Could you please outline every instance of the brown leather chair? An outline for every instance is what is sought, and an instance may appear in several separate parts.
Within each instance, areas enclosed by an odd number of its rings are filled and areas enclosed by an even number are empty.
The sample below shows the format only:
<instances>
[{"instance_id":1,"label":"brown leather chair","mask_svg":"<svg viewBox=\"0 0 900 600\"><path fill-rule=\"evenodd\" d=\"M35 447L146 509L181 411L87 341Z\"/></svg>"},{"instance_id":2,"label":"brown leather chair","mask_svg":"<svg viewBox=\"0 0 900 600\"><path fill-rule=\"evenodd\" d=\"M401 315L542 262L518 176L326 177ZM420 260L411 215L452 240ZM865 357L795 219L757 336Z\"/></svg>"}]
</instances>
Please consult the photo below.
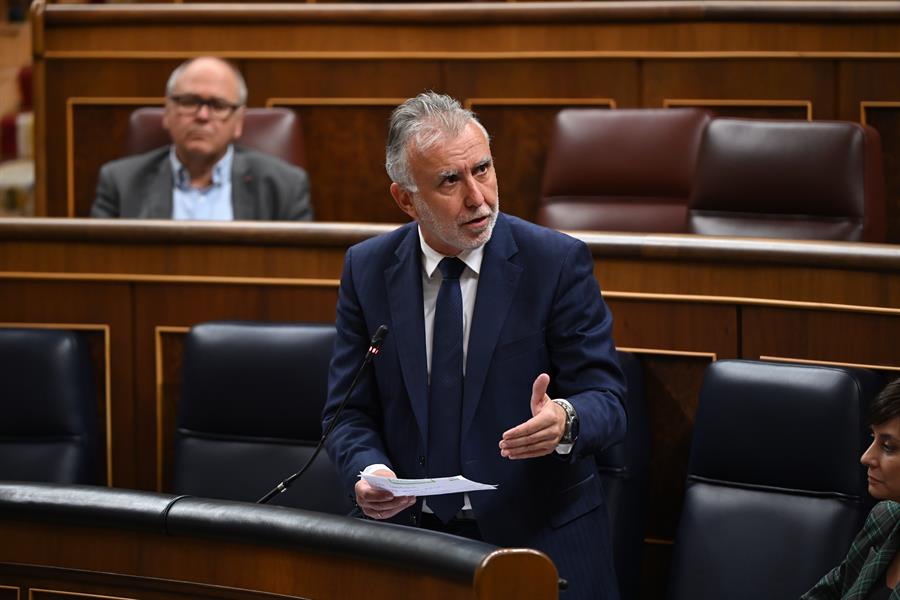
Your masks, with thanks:
<instances>
[{"instance_id":1,"label":"brown leather chair","mask_svg":"<svg viewBox=\"0 0 900 600\"><path fill-rule=\"evenodd\" d=\"M672 109L565 109L558 114L554 134L545 165L542 195L537 221L544 225L560 229L653 232L685 232L686 214L694 168L702 132L712 116L707 111L695 108Z\"/></svg>"},{"instance_id":2,"label":"brown leather chair","mask_svg":"<svg viewBox=\"0 0 900 600\"><path fill-rule=\"evenodd\" d=\"M880 139L875 129L852 122L820 122L717 118L705 130L699 154L688 218L690 232L699 234L879 242L885 241L885 195Z\"/></svg>"},{"instance_id":3,"label":"brown leather chair","mask_svg":"<svg viewBox=\"0 0 900 600\"><path fill-rule=\"evenodd\" d=\"M300 120L294 111L284 108L246 108L243 131L238 143L265 153L276 156L291 164L304 167L304 156L302 130ZM124 155L139 154L171 143L168 132L162 125L163 107L142 107L132 112L129 121L124 146Z\"/></svg>"}]
</instances>

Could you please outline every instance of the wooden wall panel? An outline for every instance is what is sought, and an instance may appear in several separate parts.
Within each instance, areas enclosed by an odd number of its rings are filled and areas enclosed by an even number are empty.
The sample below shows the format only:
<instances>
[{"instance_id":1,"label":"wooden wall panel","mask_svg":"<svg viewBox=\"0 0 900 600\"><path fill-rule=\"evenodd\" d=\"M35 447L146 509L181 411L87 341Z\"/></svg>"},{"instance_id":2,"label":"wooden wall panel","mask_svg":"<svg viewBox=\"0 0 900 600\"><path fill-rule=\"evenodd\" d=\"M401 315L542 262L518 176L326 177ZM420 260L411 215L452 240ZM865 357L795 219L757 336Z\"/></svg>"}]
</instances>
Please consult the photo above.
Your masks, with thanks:
<instances>
[{"instance_id":1,"label":"wooden wall panel","mask_svg":"<svg viewBox=\"0 0 900 600\"><path fill-rule=\"evenodd\" d=\"M778 308L774 307L745 307L742 311L742 356L748 358L771 357L779 359L797 359L863 366L900 372L900 347L896 342L900 333L900 308L872 314L828 310Z\"/></svg>"},{"instance_id":2,"label":"wooden wall panel","mask_svg":"<svg viewBox=\"0 0 900 600\"><path fill-rule=\"evenodd\" d=\"M161 98L164 94L165 83L171 70L181 61L172 59L156 61L122 60L70 60L47 63L46 124L46 151L48 174L46 185L49 213L58 216L86 216L93 198L99 167L107 156L116 156L121 150L125 123L122 119L126 110L118 105L125 98ZM86 105L76 106L73 130L69 130L67 119L69 102L71 98L104 99L117 106L109 108L110 119L105 122L99 109L90 110ZM76 209L75 215L68 215L69 191L69 161L67 149L70 143L76 159L72 188ZM42 145L40 140L36 140L36 148ZM36 127L36 135L40 135L40 127Z\"/></svg>"},{"instance_id":3,"label":"wooden wall panel","mask_svg":"<svg viewBox=\"0 0 900 600\"><path fill-rule=\"evenodd\" d=\"M839 119L859 120L875 127L879 132L882 143L887 198L887 230L888 240L896 243L900 242L900 171L897 167L900 156L900 126L894 112L889 109L864 109L865 103L900 103L900 70L895 60L885 57L881 59L842 60L839 64Z\"/></svg>"},{"instance_id":4,"label":"wooden wall panel","mask_svg":"<svg viewBox=\"0 0 900 600\"><path fill-rule=\"evenodd\" d=\"M835 119L835 96L836 78L834 61L822 59L770 59L753 57L746 59L665 59L646 61L642 70L643 84L642 107L661 107L669 99L753 100L769 102L781 100L808 101L812 103L814 117L818 119Z\"/></svg>"},{"instance_id":5,"label":"wooden wall panel","mask_svg":"<svg viewBox=\"0 0 900 600\"><path fill-rule=\"evenodd\" d=\"M309 101L286 99L273 99L271 105L292 107L300 116L304 131L306 164L311 183L311 193L317 221L345 221L394 223L407 221L408 217L397 207L389 191L390 181L384 169L386 124L396 103L388 102L372 105L354 104L354 99L335 100L332 104L315 104L316 100Z\"/></svg>"},{"instance_id":6,"label":"wooden wall panel","mask_svg":"<svg viewBox=\"0 0 900 600\"><path fill-rule=\"evenodd\" d=\"M61 282L33 280L0 279L0 321L6 325L21 324L25 326L46 324L53 327L63 324L72 325L74 330L84 330L90 347L98 390L98 405L101 409L98 429L103 436L106 453L101 464L106 467L107 484L125 487L134 486L136 482L131 475L135 449L133 436L135 415L132 401L131 324L131 295L128 286L112 283L95 285L84 282ZM110 377L110 389L106 390L107 369L116 373ZM107 422L113 434L107 439ZM109 344L108 356L105 346Z\"/></svg>"},{"instance_id":7,"label":"wooden wall panel","mask_svg":"<svg viewBox=\"0 0 900 600\"><path fill-rule=\"evenodd\" d=\"M640 300L605 298L614 316L614 338L618 346L652 353L657 350L665 350L683 353L696 352L719 358L733 358L738 356L739 349L736 344L738 328L738 317L734 306L675 301L665 296Z\"/></svg>"},{"instance_id":8,"label":"wooden wall panel","mask_svg":"<svg viewBox=\"0 0 900 600\"><path fill-rule=\"evenodd\" d=\"M861 102L861 121L877 130L881 138L885 178L886 222L889 238L893 240L900 240L900 89L894 101Z\"/></svg>"},{"instance_id":9,"label":"wooden wall panel","mask_svg":"<svg viewBox=\"0 0 900 600\"><path fill-rule=\"evenodd\" d=\"M180 358L184 339L177 331L205 321L218 320L252 320L290 322L334 322L338 286L271 285L242 285L159 283L136 285L134 293L135 348L138 373L135 381L136 419L145 425L137 431L138 457L137 487L144 489L165 489L169 474L159 462L161 454L165 459L171 441L180 383ZM159 422L167 429L157 431Z\"/></svg>"},{"instance_id":10,"label":"wooden wall panel","mask_svg":"<svg viewBox=\"0 0 900 600\"><path fill-rule=\"evenodd\" d=\"M71 99L67 119L67 131L71 131L71 146L67 150L66 159L71 185L67 192L67 216L80 217L88 216L95 196L100 168L107 162L121 157L129 118L132 111L139 107L151 105L148 98L144 101L112 98L93 98L88 100L82 99ZM91 148L90 152L81 151L85 148Z\"/></svg>"},{"instance_id":11,"label":"wooden wall panel","mask_svg":"<svg viewBox=\"0 0 900 600\"><path fill-rule=\"evenodd\" d=\"M426 89L444 90L447 83L440 61L425 56L400 59L371 53L362 53L362 57L337 57L329 59L313 56L275 58L271 57L245 58L236 61L241 68L248 86L250 105L264 105L267 99L273 97L308 98L408 98ZM383 127L386 133L387 124L383 123Z\"/></svg>"}]
</instances>

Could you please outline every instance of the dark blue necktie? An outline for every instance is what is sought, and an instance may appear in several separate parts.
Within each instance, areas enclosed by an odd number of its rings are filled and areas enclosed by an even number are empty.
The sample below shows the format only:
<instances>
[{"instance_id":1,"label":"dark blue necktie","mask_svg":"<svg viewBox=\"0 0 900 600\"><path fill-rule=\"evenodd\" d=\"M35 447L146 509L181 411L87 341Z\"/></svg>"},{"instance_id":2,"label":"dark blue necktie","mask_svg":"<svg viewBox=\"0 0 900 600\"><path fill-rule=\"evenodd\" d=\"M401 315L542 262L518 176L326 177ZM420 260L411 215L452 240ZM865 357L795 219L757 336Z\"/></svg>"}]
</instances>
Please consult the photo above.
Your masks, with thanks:
<instances>
[{"instance_id":1,"label":"dark blue necktie","mask_svg":"<svg viewBox=\"0 0 900 600\"><path fill-rule=\"evenodd\" d=\"M428 473L430 477L442 477L460 475L460 457L461 418L463 389L463 319L462 298L459 278L466 264L456 257L444 257L439 265L443 278L436 301L433 329L429 405ZM428 507L445 523L452 519L463 506L463 494L447 494L427 498Z\"/></svg>"}]
</instances>

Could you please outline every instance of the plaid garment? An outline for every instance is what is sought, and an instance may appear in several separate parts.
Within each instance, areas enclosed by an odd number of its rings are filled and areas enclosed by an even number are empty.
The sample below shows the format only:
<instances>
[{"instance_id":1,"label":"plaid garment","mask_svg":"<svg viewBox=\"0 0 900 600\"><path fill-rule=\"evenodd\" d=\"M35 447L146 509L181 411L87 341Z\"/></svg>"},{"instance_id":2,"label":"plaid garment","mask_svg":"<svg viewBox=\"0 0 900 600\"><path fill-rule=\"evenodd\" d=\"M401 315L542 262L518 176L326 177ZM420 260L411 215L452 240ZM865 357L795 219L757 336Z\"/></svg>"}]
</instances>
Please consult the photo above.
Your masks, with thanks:
<instances>
[{"instance_id":1,"label":"plaid garment","mask_svg":"<svg viewBox=\"0 0 900 600\"><path fill-rule=\"evenodd\" d=\"M824 576L814 587L801 597L801 600L865 600L876 585L884 585L885 571L900 547L900 504L890 501L884 501L877 504L870 513L864 526L853 542L844 561L838 566ZM896 587L890 596L890 600L900 600L900 586Z\"/></svg>"}]
</instances>

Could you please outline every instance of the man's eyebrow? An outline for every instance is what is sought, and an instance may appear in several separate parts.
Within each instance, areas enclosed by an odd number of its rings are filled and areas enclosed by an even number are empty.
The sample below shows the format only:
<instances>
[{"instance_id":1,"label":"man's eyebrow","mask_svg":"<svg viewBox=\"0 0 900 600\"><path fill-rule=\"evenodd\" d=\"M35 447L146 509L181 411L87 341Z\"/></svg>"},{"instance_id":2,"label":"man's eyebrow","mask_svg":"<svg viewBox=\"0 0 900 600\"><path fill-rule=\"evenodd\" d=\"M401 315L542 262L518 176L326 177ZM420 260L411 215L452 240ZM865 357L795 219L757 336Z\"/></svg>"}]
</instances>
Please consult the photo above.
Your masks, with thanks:
<instances>
[{"instance_id":1,"label":"man's eyebrow","mask_svg":"<svg viewBox=\"0 0 900 600\"><path fill-rule=\"evenodd\" d=\"M484 158L474 165L476 170L483 167L490 166L492 163L492 157L489 156Z\"/></svg>"},{"instance_id":2,"label":"man's eyebrow","mask_svg":"<svg viewBox=\"0 0 900 600\"><path fill-rule=\"evenodd\" d=\"M459 175L459 171L455 169L447 169L439 172L438 175L439 181L443 181L451 177Z\"/></svg>"}]
</instances>

